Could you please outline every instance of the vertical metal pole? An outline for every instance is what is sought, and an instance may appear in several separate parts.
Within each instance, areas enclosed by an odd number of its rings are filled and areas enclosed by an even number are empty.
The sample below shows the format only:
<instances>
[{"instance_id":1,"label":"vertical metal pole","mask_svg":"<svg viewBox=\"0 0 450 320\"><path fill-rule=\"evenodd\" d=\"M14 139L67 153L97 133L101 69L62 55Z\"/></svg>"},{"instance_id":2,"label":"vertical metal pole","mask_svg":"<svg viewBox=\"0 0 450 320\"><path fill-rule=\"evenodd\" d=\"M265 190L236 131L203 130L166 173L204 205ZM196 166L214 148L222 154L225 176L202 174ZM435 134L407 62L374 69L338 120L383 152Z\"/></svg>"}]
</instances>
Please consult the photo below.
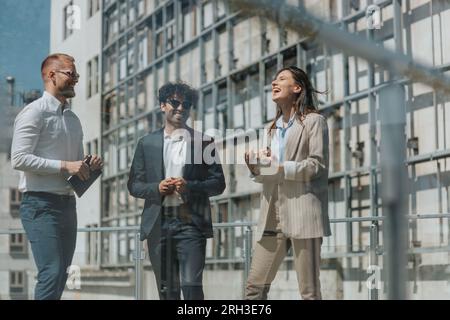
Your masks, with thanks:
<instances>
[{"instance_id":1,"label":"vertical metal pole","mask_svg":"<svg viewBox=\"0 0 450 320\"><path fill-rule=\"evenodd\" d=\"M344 111L343 122L344 165L345 176L343 176L344 182L345 213L346 218L352 218L352 192L351 177L348 173L352 166L351 163L351 146L350 146L352 122L351 105L349 101L345 101L343 105ZM343 56L344 62L344 96L348 96L350 91L349 86L349 68L348 57L345 53ZM353 252L353 224L350 222L346 224L346 232L347 252ZM347 260L348 266L352 265L350 256Z\"/></svg>"},{"instance_id":2,"label":"vertical metal pole","mask_svg":"<svg viewBox=\"0 0 450 320\"><path fill-rule=\"evenodd\" d=\"M246 282L250 271L251 261L252 240L252 231L251 226L247 226L245 227L244 246L244 268L243 289L243 298L245 298L245 294Z\"/></svg>"},{"instance_id":3,"label":"vertical metal pole","mask_svg":"<svg viewBox=\"0 0 450 320\"><path fill-rule=\"evenodd\" d=\"M373 221L370 227L369 259L369 266L378 267L378 259L377 255L378 241L378 225L377 221ZM378 287L376 287L380 284L376 282L374 287L368 289L369 291L368 295L370 300L378 300ZM377 282L379 279L375 278ZM376 269L375 272L379 272Z\"/></svg>"},{"instance_id":4,"label":"vertical metal pole","mask_svg":"<svg viewBox=\"0 0 450 320\"><path fill-rule=\"evenodd\" d=\"M97 247L96 250L97 250L96 255L96 267L100 268L100 267L102 263L102 240L103 242L102 232L100 231L96 233L97 244L96 242Z\"/></svg>"},{"instance_id":5,"label":"vertical metal pole","mask_svg":"<svg viewBox=\"0 0 450 320\"><path fill-rule=\"evenodd\" d=\"M144 259L143 255L143 251L141 249L140 232L136 232L135 235L135 249L134 253L135 267L135 300L141 300L142 298L142 260Z\"/></svg>"},{"instance_id":6,"label":"vertical metal pole","mask_svg":"<svg viewBox=\"0 0 450 320\"><path fill-rule=\"evenodd\" d=\"M438 201L438 212L439 214L443 214L443 203L442 192L441 171L441 164L439 160L436 161L437 167L437 171L436 173L437 177L437 181ZM439 219L439 238L440 244L444 244L444 232L443 219L441 216Z\"/></svg>"},{"instance_id":7,"label":"vertical metal pole","mask_svg":"<svg viewBox=\"0 0 450 320\"><path fill-rule=\"evenodd\" d=\"M407 232L407 204L409 192L407 182L407 168L405 163L406 153L405 133L406 113L404 86L394 84L380 91L380 107L381 133L380 158L381 164L382 186L381 190L382 194L383 213L386 218L384 228L384 243L387 250L386 258L388 289L388 299L406 299L406 276L407 270L406 266Z\"/></svg>"},{"instance_id":8,"label":"vertical metal pole","mask_svg":"<svg viewBox=\"0 0 450 320\"><path fill-rule=\"evenodd\" d=\"M378 212L377 207L378 203L377 184L377 172L375 168L377 164L377 148L376 125L377 118L376 107L376 99L375 94L371 91L368 96L369 104L369 157L370 169L369 174L370 182L369 186L370 208L370 215L374 217L378 216ZM377 255L378 241L378 220L372 222L370 229L370 239L369 266L378 267L378 259ZM372 89L375 85L375 71L374 64L368 61L368 75L369 87ZM379 298L378 288L376 287L380 284L375 283L375 287L369 290L369 300L378 300ZM373 41L374 37L374 30L367 28L366 35L368 39ZM374 0L370 0L368 4L372 4Z\"/></svg>"},{"instance_id":9,"label":"vertical metal pole","mask_svg":"<svg viewBox=\"0 0 450 320\"><path fill-rule=\"evenodd\" d=\"M396 48L397 53L403 53L403 42L402 31L403 33L402 24L402 0L393 0L394 17L393 22L393 29L395 45L395 50Z\"/></svg>"}]
</instances>

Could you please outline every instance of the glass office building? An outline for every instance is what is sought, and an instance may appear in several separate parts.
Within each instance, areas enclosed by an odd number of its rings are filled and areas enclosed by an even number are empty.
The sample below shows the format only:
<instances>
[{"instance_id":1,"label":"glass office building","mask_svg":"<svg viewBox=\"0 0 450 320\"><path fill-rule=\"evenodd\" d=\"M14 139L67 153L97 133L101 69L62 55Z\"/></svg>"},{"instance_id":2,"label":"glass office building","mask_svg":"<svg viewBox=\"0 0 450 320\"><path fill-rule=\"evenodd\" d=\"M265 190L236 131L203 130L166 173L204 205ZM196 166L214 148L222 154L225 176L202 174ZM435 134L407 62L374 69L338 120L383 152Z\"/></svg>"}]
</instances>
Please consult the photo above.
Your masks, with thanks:
<instances>
[{"instance_id":1,"label":"glass office building","mask_svg":"<svg viewBox=\"0 0 450 320\"><path fill-rule=\"evenodd\" d=\"M333 220L331 237L324 239L322 273L327 294L324 298L337 299L349 298L367 299L367 269L374 265L383 270L383 228L380 195L380 105L379 92L392 81L388 70L358 57L346 54L313 37L305 37L301 32L286 28L262 16L249 15L231 7L228 1L210 0L104 0L102 12L101 89L102 93L101 126L101 144L106 166L102 183L101 225L105 227L138 225L144 202L130 196L126 185L136 143L145 133L162 127L163 121L157 98L157 91L165 82L180 79L199 89L199 100L191 115L190 123L202 124L197 129L214 130L219 142L228 129L240 129L240 133L222 145L225 149L230 146L245 147L240 138L246 130L263 128L275 117L275 107L271 99L271 81L276 71L283 66L296 65L307 71L317 89L328 93L320 96L320 108L327 119L330 131L329 215ZM402 83L406 104L406 125L409 202L408 246L409 296L415 298L434 297L436 290L449 297L445 278L449 257L449 220L450 194L448 177L449 129L448 97L438 94L426 85L405 79ZM382 47L397 50L444 73L450 71L450 1L388 1L279 0L280 6L302 4L311 12L339 28L371 39ZM259 186L251 181L246 166L222 160L228 186L223 194L212 199L214 223L257 221L259 213ZM208 270L238 270L243 268L242 258L245 250L246 228L216 229L214 238L207 246ZM121 232L102 235L102 268L126 268L131 264L135 243L133 233ZM366 8L374 2L379 7L379 28L368 28ZM282 268L288 276L293 261L287 258ZM373 297L383 297L386 291L382 285Z\"/></svg>"}]
</instances>

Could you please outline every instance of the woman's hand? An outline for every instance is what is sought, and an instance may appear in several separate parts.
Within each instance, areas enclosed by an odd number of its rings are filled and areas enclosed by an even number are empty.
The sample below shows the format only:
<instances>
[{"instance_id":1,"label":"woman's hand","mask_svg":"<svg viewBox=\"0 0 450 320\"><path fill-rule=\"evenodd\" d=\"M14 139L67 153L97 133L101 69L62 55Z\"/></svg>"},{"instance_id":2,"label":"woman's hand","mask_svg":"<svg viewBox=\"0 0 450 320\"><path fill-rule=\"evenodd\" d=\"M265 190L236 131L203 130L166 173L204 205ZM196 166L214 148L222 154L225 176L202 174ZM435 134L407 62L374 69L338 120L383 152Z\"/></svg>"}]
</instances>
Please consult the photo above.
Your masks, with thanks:
<instances>
[{"instance_id":1,"label":"woman's hand","mask_svg":"<svg viewBox=\"0 0 450 320\"><path fill-rule=\"evenodd\" d=\"M256 157L256 153L252 150L251 150L247 152L246 151L244 156L246 164L249 169L253 175L259 175L260 173L259 168L257 162L258 162L258 158Z\"/></svg>"},{"instance_id":2,"label":"woman's hand","mask_svg":"<svg viewBox=\"0 0 450 320\"><path fill-rule=\"evenodd\" d=\"M258 161L261 166L268 167L271 165L272 161L270 149L266 148L267 149L261 149L259 152Z\"/></svg>"}]
</instances>

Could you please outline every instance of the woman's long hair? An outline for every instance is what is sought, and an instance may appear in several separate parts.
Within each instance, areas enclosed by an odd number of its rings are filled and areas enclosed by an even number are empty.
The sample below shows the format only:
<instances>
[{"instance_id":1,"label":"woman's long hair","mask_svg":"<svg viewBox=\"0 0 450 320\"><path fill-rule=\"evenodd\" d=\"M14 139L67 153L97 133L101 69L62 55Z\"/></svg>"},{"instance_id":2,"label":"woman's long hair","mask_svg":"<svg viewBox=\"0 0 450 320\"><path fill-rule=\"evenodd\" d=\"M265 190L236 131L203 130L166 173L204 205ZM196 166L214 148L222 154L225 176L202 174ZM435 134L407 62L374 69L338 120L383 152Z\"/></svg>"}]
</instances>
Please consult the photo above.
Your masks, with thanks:
<instances>
[{"instance_id":1,"label":"woman's long hair","mask_svg":"<svg viewBox=\"0 0 450 320\"><path fill-rule=\"evenodd\" d=\"M313 86L306 73L301 69L295 66L290 66L281 69L276 73L275 78L282 72L287 70L291 73L295 81L302 89L296 98L294 106L295 112L300 120L309 113L318 113L318 109L317 107L318 103L317 94L322 94L327 93L316 90ZM277 104L277 110L275 118L272 123L269 132L271 135L272 130L276 128L276 122L282 114L281 108Z\"/></svg>"}]
</instances>

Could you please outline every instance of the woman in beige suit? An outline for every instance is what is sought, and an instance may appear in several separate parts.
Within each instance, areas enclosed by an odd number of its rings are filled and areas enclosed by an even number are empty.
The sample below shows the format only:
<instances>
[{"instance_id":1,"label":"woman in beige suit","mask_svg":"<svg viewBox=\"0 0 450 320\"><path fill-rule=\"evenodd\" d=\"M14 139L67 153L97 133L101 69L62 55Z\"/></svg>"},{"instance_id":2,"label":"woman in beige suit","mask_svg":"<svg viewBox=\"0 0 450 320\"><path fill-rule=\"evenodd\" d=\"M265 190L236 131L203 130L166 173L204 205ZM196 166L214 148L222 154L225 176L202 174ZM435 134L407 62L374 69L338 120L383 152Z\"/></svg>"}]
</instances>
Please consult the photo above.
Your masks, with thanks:
<instances>
[{"instance_id":1,"label":"woman in beige suit","mask_svg":"<svg viewBox=\"0 0 450 320\"><path fill-rule=\"evenodd\" d=\"M266 150L262 150L257 153L250 151L245 154L245 160L254 180L262 185L260 218L258 226L257 241L254 249L252 263L246 287L246 299L266 299L271 284L288 250L292 247L300 294L303 299L321 299L319 273L322 238L331 234L328 213L328 130L326 120L317 110L317 91L313 87L305 72L297 67L291 66L278 71L272 83L272 99L277 105L276 116L269 129L269 145Z\"/></svg>"}]
</instances>

